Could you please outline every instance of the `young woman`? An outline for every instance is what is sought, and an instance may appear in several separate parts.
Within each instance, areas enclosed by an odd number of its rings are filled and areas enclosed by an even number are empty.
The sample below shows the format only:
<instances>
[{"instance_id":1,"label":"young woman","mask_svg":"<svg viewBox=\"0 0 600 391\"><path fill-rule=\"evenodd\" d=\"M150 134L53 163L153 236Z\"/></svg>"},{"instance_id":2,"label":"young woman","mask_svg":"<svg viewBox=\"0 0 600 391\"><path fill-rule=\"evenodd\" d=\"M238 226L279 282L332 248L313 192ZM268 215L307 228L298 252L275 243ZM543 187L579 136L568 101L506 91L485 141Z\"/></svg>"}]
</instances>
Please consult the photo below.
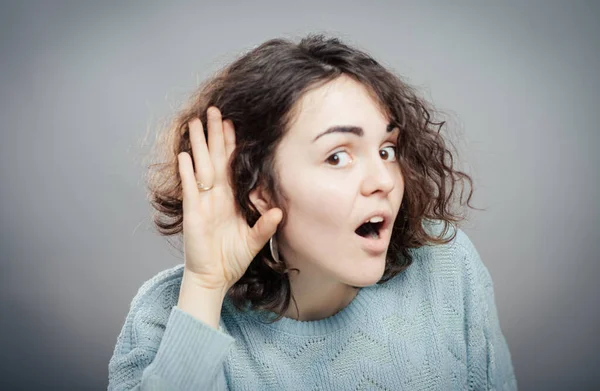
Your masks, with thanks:
<instances>
[{"instance_id":1,"label":"young woman","mask_svg":"<svg viewBox=\"0 0 600 391\"><path fill-rule=\"evenodd\" d=\"M155 222L161 234L183 236L184 263L164 271L144 283L133 300L109 364L109 390L494 390L513 390L517 387L508 347L499 326L491 277L469 238L456 224L463 219L450 211L456 184L471 177L452 167L453 157L440 133L444 123L432 122L428 105L406 84L367 54L336 39L312 34L297 43L274 38L244 55L203 84L156 144L166 161L149 176L150 201L158 213Z\"/></svg>"}]
</instances>

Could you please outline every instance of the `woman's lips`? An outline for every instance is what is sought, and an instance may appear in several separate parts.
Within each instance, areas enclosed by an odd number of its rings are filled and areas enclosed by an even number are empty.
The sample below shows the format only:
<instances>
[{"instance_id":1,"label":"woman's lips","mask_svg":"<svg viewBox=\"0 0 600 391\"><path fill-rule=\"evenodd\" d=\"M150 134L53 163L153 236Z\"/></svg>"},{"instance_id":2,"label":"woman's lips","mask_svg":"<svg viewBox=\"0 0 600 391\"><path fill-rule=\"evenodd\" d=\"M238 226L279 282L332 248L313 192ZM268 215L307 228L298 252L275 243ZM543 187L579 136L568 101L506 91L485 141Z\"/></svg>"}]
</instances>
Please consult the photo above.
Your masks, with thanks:
<instances>
[{"instance_id":1,"label":"woman's lips","mask_svg":"<svg viewBox=\"0 0 600 391\"><path fill-rule=\"evenodd\" d=\"M387 250L389 244L388 229L384 228L379 231L379 237L376 238L371 236L363 237L355 233L355 234L359 241L362 248L366 251L373 254L379 254Z\"/></svg>"}]
</instances>

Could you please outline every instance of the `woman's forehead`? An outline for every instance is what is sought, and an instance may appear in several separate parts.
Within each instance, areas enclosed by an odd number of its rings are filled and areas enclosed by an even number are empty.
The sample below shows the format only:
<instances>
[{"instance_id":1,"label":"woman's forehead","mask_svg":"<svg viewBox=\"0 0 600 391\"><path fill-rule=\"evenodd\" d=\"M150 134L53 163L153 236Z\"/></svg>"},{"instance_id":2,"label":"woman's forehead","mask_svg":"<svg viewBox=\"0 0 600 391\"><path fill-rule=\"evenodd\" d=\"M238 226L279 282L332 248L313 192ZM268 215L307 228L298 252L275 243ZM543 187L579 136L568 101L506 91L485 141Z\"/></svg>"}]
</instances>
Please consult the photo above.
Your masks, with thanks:
<instances>
[{"instance_id":1,"label":"woman's forehead","mask_svg":"<svg viewBox=\"0 0 600 391\"><path fill-rule=\"evenodd\" d=\"M369 94L367 89L361 84L348 77L341 77L324 85L309 91L299 100L295 112L295 117L289 128L289 135L295 139L304 139L308 142L312 142L319 133L332 126L358 126L366 129L383 127L387 126L388 122L376 103Z\"/></svg>"}]
</instances>

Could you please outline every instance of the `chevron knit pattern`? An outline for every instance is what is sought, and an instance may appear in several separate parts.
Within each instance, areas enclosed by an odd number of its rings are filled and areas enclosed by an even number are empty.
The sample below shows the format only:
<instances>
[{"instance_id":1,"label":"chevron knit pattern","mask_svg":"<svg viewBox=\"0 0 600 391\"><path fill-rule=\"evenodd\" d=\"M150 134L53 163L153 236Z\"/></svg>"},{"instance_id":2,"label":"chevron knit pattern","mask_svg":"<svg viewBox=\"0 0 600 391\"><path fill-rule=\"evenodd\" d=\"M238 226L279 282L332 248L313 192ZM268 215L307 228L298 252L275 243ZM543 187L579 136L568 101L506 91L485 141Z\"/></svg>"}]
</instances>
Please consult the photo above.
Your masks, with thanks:
<instances>
[{"instance_id":1,"label":"chevron knit pattern","mask_svg":"<svg viewBox=\"0 0 600 391\"><path fill-rule=\"evenodd\" d=\"M109 390L246 390L250 391L285 390L375 390L382 391L411 390L516 390L517 386L509 350L498 320L491 277L473 244L461 229L455 227L458 236L446 245L426 246L413 250L414 262L409 268L386 283L362 288L350 304L333 316L318 321L302 321L286 318L268 325L260 312L239 312L225 297L218 331L178 308L177 304L183 269L182 264L161 272L143 284L132 302L109 363Z\"/></svg>"}]
</instances>

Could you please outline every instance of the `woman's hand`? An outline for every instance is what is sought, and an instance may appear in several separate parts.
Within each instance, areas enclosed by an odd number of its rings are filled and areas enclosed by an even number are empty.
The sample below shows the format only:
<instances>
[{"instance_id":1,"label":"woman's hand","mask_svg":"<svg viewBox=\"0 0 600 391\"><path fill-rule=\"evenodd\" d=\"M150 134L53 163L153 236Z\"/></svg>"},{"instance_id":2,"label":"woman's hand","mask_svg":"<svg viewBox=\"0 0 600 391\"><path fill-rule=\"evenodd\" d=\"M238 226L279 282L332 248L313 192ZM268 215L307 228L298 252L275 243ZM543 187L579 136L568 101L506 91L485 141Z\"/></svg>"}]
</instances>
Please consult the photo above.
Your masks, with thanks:
<instances>
[{"instance_id":1,"label":"woman's hand","mask_svg":"<svg viewBox=\"0 0 600 391\"><path fill-rule=\"evenodd\" d=\"M227 290L237 282L245 272L253 259L275 232L282 217L282 210L274 208L263 214L254 226L250 227L242 216L236 211L234 195L228 180L229 160L235 148L235 134L232 120L223 121L220 111L215 107L211 107L207 110L208 138L208 146L205 138L202 122L197 117L188 123L193 156L196 173L189 153L183 152L178 155L179 172L182 180L183 194L183 229L185 262L184 275L189 279L206 289ZM198 186L198 182L212 189L202 191Z\"/></svg>"}]
</instances>

